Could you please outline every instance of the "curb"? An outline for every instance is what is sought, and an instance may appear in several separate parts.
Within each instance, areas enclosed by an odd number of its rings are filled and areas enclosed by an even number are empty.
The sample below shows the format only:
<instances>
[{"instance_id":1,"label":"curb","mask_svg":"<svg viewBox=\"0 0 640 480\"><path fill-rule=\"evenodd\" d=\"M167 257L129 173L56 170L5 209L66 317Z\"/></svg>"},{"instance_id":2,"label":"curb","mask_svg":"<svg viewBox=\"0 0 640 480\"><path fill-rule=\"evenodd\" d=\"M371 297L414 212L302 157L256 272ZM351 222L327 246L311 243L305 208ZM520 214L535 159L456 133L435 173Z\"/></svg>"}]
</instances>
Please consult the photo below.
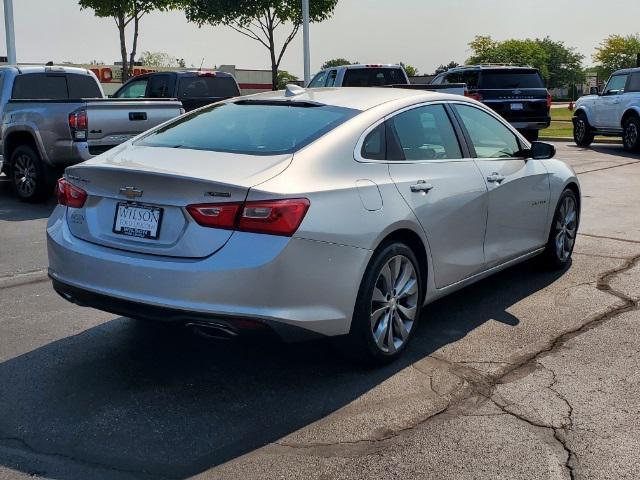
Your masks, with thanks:
<instances>
[{"instance_id":1,"label":"curb","mask_svg":"<svg viewBox=\"0 0 640 480\"><path fill-rule=\"evenodd\" d=\"M48 276L47 269L42 269L29 272L15 274L15 275L4 277L0 277L0 289L4 289L48 281Z\"/></svg>"},{"instance_id":2,"label":"curb","mask_svg":"<svg viewBox=\"0 0 640 480\"><path fill-rule=\"evenodd\" d=\"M573 143L574 139L570 137L550 137L540 136L539 140L542 141L565 142L569 143ZM622 145L622 141L618 139L597 139L592 143L597 144L611 144Z\"/></svg>"}]
</instances>

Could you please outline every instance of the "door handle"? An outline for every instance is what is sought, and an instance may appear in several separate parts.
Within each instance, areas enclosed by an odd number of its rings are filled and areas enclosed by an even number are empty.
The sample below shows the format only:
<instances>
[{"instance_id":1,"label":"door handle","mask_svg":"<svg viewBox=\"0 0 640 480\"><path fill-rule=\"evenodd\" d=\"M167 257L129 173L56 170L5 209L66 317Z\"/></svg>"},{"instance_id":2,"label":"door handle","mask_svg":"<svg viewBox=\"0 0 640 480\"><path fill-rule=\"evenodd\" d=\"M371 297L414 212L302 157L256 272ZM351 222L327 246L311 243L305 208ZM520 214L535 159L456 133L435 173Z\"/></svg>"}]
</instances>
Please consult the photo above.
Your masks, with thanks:
<instances>
[{"instance_id":1,"label":"door handle","mask_svg":"<svg viewBox=\"0 0 640 480\"><path fill-rule=\"evenodd\" d=\"M428 183L424 180L420 180L415 184L410 186L411 191L416 193L418 192L427 193L431 190L433 189L433 185L432 185Z\"/></svg>"},{"instance_id":2,"label":"door handle","mask_svg":"<svg viewBox=\"0 0 640 480\"><path fill-rule=\"evenodd\" d=\"M494 171L491 175L487 176L487 181L491 183L496 183L500 184L503 180L504 182L505 177Z\"/></svg>"}]
</instances>

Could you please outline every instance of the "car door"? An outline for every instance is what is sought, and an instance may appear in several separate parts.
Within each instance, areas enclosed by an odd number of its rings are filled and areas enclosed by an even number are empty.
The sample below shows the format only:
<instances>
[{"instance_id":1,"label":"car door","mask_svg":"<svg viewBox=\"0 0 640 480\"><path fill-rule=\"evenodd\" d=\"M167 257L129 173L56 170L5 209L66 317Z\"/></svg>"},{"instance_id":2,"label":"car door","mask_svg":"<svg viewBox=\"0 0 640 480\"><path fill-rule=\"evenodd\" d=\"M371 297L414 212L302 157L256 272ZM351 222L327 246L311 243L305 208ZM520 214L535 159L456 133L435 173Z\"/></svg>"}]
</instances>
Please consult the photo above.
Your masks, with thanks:
<instances>
[{"instance_id":1,"label":"car door","mask_svg":"<svg viewBox=\"0 0 640 480\"><path fill-rule=\"evenodd\" d=\"M146 96L148 98L170 98L174 96L175 84L173 75L167 74L154 74L149 77L149 80L147 85Z\"/></svg>"},{"instance_id":2,"label":"car door","mask_svg":"<svg viewBox=\"0 0 640 480\"><path fill-rule=\"evenodd\" d=\"M427 236L432 257L435 286L441 288L456 283L481 271L485 263L483 250L487 213L486 186L474 161L470 157L451 120L450 113L442 102L412 107L390 116L386 122L387 154L390 175L400 193L417 217Z\"/></svg>"},{"instance_id":3,"label":"car door","mask_svg":"<svg viewBox=\"0 0 640 480\"><path fill-rule=\"evenodd\" d=\"M487 269L541 247L546 243L547 219L550 191L548 173L543 161L520 158L517 154L523 148L519 139L513 131L494 115L474 105L457 103L454 107L474 154L476 163L487 186L488 212L484 250Z\"/></svg>"},{"instance_id":4,"label":"car door","mask_svg":"<svg viewBox=\"0 0 640 480\"><path fill-rule=\"evenodd\" d=\"M627 74L618 74L612 76L606 86L600 99L599 105L595 110L595 127L603 129L621 129L620 120L621 116L620 112L621 108L628 76Z\"/></svg>"}]
</instances>

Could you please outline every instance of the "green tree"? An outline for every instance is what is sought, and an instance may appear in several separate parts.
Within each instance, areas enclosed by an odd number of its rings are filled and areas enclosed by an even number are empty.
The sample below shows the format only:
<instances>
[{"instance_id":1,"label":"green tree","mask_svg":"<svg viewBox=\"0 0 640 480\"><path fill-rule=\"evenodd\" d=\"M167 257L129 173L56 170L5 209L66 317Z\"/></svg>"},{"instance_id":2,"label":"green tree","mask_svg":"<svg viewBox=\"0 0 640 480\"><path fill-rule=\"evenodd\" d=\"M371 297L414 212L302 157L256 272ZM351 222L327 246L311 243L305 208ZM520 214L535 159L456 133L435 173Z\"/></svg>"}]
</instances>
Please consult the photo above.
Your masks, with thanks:
<instances>
[{"instance_id":1,"label":"green tree","mask_svg":"<svg viewBox=\"0 0 640 480\"><path fill-rule=\"evenodd\" d=\"M287 48L295 37L302 24L302 2L298 0L182 0L187 19L201 26L205 24L227 26L259 43L269 51L272 75L272 88L277 89L278 83L278 70L282 59ZM312 0L310 4L309 18L311 22L320 22L330 17L333 13L338 0ZM290 28L281 46L276 46L276 30L285 24L289 24Z\"/></svg>"},{"instance_id":2,"label":"green tree","mask_svg":"<svg viewBox=\"0 0 640 480\"><path fill-rule=\"evenodd\" d=\"M285 88L287 84L292 82L299 81L298 77L284 70L279 70L278 75L277 88L280 90Z\"/></svg>"},{"instance_id":3,"label":"green tree","mask_svg":"<svg viewBox=\"0 0 640 480\"><path fill-rule=\"evenodd\" d=\"M626 36L616 35L611 35L604 40L596 49L592 59L597 63L596 67L599 77L606 80L614 71L625 68L636 67L637 55L640 54L640 34Z\"/></svg>"},{"instance_id":4,"label":"green tree","mask_svg":"<svg viewBox=\"0 0 640 480\"><path fill-rule=\"evenodd\" d=\"M113 18L117 26L119 33L122 67L122 82L126 81L129 77L131 68L134 63L137 51L140 21L143 16L148 13L155 10L166 10L176 6L176 1L172 0L79 0L79 6L83 9L92 9L96 16L104 18ZM133 31L131 51L127 52L126 29L133 21Z\"/></svg>"},{"instance_id":5,"label":"green tree","mask_svg":"<svg viewBox=\"0 0 640 480\"><path fill-rule=\"evenodd\" d=\"M145 51L140 55L139 60L144 66L161 67L174 67L179 66L179 60L168 54L164 52L157 52Z\"/></svg>"},{"instance_id":6,"label":"green tree","mask_svg":"<svg viewBox=\"0 0 640 480\"><path fill-rule=\"evenodd\" d=\"M354 61L356 62L352 62L344 58L336 58L334 59L328 60L323 63L320 69L323 70L328 68L337 67L341 66L346 65L358 64L360 62Z\"/></svg>"},{"instance_id":7,"label":"green tree","mask_svg":"<svg viewBox=\"0 0 640 480\"><path fill-rule=\"evenodd\" d=\"M434 73L434 75L439 75L437 74L443 73L451 69L459 66L458 62L452 61L447 64L446 65L442 64L438 67Z\"/></svg>"},{"instance_id":8,"label":"green tree","mask_svg":"<svg viewBox=\"0 0 640 480\"><path fill-rule=\"evenodd\" d=\"M547 58L546 64L548 73L546 78L548 88L554 88L573 85L582 83L585 79L585 73L582 63L585 56L577 52L574 48L566 47L563 42L554 41L547 37L543 39L537 39L536 42L545 50Z\"/></svg>"},{"instance_id":9,"label":"green tree","mask_svg":"<svg viewBox=\"0 0 640 480\"><path fill-rule=\"evenodd\" d=\"M400 64L404 69L408 76L411 77L418 76L419 72L419 70L415 67L411 65L400 62Z\"/></svg>"}]
</instances>

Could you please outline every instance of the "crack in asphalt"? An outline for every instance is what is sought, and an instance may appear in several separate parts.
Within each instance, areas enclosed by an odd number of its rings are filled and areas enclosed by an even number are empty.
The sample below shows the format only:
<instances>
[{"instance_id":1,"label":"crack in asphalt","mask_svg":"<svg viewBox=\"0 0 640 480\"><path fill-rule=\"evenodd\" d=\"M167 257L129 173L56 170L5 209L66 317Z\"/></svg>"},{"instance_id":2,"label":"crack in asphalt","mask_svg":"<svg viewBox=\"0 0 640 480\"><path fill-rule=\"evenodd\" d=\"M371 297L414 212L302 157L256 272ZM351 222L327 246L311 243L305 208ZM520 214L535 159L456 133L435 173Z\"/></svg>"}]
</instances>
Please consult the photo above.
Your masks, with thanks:
<instances>
[{"instance_id":1,"label":"crack in asphalt","mask_svg":"<svg viewBox=\"0 0 640 480\"><path fill-rule=\"evenodd\" d=\"M578 236L583 236L592 238L603 239L622 242L638 244L640 244L640 240L626 239L618 237L603 236L599 235L582 233L578 233Z\"/></svg>"},{"instance_id":2,"label":"crack in asphalt","mask_svg":"<svg viewBox=\"0 0 640 480\"><path fill-rule=\"evenodd\" d=\"M54 452L49 452L38 450L22 438L14 437L0 437L0 449L12 449L12 448L26 452L36 456L55 458L64 461L69 461L73 464L92 468L97 470L108 471L130 474L147 478L171 480L175 480L179 477L170 477L139 470L132 470L120 468L105 464L77 458L70 455ZM50 472L44 471L30 472L41 476L46 476ZM5 445L10 442L20 445L21 447Z\"/></svg>"},{"instance_id":3,"label":"crack in asphalt","mask_svg":"<svg viewBox=\"0 0 640 480\"><path fill-rule=\"evenodd\" d=\"M576 175L580 175L588 173L596 172L606 170L618 168L631 165L638 164L640 163L640 161L630 161L632 162L628 162L621 164L610 166L595 169L578 172L576 172Z\"/></svg>"},{"instance_id":4,"label":"crack in asphalt","mask_svg":"<svg viewBox=\"0 0 640 480\"><path fill-rule=\"evenodd\" d=\"M389 443L401 436L440 416L449 413L453 416L474 416L453 412L453 408L460 405L462 401L470 399L474 394L485 398L497 406L505 414L511 415L535 427L551 430L554 438L566 453L564 466L572 480L577 478L578 455L569 447L565 434L573 428L573 408L569 401L553 387L558 383L555 372L540 363L539 359L557 351L573 338L587 332L624 313L638 309L638 302L626 294L611 287L610 283L613 278L635 267L640 261L640 254L630 257L624 257L625 261L622 265L599 274L596 281L596 288L617 297L623 302L602 313L592 317L579 327L565 332L549 342L547 347L523 357L518 361L506 363L509 367L495 375L486 374L474 368L433 355L427 357L445 365L448 371L463 381L463 387L452 393L448 405L434 413L398 430L392 431L381 438L331 442L299 444L283 442L275 442L279 447L306 450L312 455L332 453L326 450L347 445L358 446L377 444L383 442ZM509 374L532 363L542 366L552 373L552 384L547 387L566 403L568 409L567 424L560 427L537 422L509 408L508 404L497 403L494 397L496 385ZM429 385L433 392L443 398L433 387L432 378ZM429 375L414 364L413 368L425 375ZM346 452L341 450L335 453L343 456ZM497 414L474 415L477 416L497 416ZM322 453L317 449L325 449ZM604 237L611 240L616 239Z\"/></svg>"}]
</instances>

